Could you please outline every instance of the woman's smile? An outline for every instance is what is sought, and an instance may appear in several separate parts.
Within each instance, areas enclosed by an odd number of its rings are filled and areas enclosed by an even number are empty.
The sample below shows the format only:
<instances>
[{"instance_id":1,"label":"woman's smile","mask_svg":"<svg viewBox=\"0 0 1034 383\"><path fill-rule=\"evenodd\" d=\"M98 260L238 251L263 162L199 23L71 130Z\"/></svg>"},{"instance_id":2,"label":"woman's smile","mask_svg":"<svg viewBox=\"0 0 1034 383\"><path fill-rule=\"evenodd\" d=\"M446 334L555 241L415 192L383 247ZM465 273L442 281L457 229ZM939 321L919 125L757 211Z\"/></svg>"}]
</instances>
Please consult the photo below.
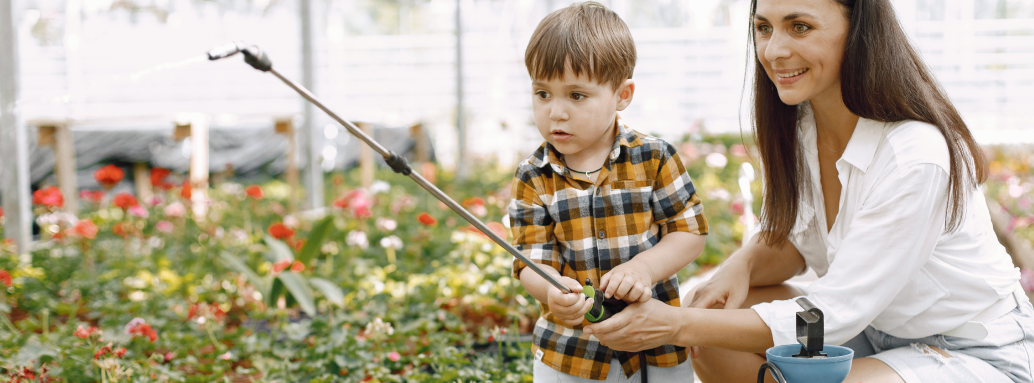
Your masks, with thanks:
<instances>
[{"instance_id":1,"label":"woman's smile","mask_svg":"<svg viewBox=\"0 0 1034 383\"><path fill-rule=\"evenodd\" d=\"M790 85L795 83L803 77L809 70L809 68L799 68L801 69L777 70L775 72L778 81L780 85Z\"/></svg>"}]
</instances>

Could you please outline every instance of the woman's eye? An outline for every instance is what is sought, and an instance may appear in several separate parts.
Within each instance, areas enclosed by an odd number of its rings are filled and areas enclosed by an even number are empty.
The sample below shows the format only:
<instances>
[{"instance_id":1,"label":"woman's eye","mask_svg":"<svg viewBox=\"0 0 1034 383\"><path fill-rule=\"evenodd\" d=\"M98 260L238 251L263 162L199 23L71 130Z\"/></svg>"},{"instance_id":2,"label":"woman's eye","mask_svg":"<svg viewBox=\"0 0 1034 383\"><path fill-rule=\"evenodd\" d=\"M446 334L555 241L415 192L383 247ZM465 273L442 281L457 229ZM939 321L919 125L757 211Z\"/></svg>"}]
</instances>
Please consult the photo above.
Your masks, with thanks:
<instances>
[{"instance_id":1,"label":"woman's eye","mask_svg":"<svg viewBox=\"0 0 1034 383\"><path fill-rule=\"evenodd\" d=\"M804 24L795 24L793 27L794 32L799 33L803 33L807 32L810 28L810 27Z\"/></svg>"},{"instance_id":2,"label":"woman's eye","mask_svg":"<svg viewBox=\"0 0 1034 383\"><path fill-rule=\"evenodd\" d=\"M542 90L535 92L535 95L541 99L545 99L549 98L549 93L545 91L540 91Z\"/></svg>"},{"instance_id":3,"label":"woman's eye","mask_svg":"<svg viewBox=\"0 0 1034 383\"><path fill-rule=\"evenodd\" d=\"M571 98L577 101L585 98L586 97L584 94L578 93L571 93Z\"/></svg>"}]
</instances>

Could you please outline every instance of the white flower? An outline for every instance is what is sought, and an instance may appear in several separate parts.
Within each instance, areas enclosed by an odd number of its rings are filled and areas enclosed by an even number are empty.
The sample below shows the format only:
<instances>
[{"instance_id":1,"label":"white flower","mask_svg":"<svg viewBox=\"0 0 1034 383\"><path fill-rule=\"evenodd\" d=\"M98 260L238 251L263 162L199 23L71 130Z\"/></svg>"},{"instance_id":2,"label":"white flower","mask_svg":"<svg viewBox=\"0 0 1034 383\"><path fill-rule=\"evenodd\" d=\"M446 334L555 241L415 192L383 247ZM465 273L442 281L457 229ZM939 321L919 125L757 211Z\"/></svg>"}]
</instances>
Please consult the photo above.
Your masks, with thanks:
<instances>
[{"instance_id":1,"label":"white flower","mask_svg":"<svg viewBox=\"0 0 1034 383\"><path fill-rule=\"evenodd\" d=\"M299 219L292 215L289 215L284 217L283 222L284 225L290 228L295 229L299 227L301 223Z\"/></svg>"},{"instance_id":2,"label":"white flower","mask_svg":"<svg viewBox=\"0 0 1034 383\"><path fill-rule=\"evenodd\" d=\"M374 194L384 193L390 191L391 185L386 182L381 180L377 180L370 186L369 191Z\"/></svg>"},{"instance_id":3,"label":"white flower","mask_svg":"<svg viewBox=\"0 0 1034 383\"><path fill-rule=\"evenodd\" d=\"M723 188L718 188L711 190L708 194L708 198L716 200L728 200L731 196L727 190Z\"/></svg>"},{"instance_id":4,"label":"white flower","mask_svg":"<svg viewBox=\"0 0 1034 383\"><path fill-rule=\"evenodd\" d=\"M380 240L380 246L386 248L393 248L397 250L403 248L403 243L401 239L394 235L390 235L392 236L385 237Z\"/></svg>"},{"instance_id":5,"label":"white flower","mask_svg":"<svg viewBox=\"0 0 1034 383\"><path fill-rule=\"evenodd\" d=\"M369 246L369 242L366 233L360 230L355 230L348 233L346 237L346 242L348 245L360 247L362 249L367 249Z\"/></svg>"},{"instance_id":6,"label":"white flower","mask_svg":"<svg viewBox=\"0 0 1034 383\"><path fill-rule=\"evenodd\" d=\"M392 232L397 228L398 224L395 220L388 218L382 217L378 217L374 225L379 229L386 232Z\"/></svg>"},{"instance_id":7,"label":"white flower","mask_svg":"<svg viewBox=\"0 0 1034 383\"><path fill-rule=\"evenodd\" d=\"M728 161L727 157L720 153L715 152L707 155L705 159L705 163L709 166L715 168L722 169L727 165Z\"/></svg>"},{"instance_id":8,"label":"white flower","mask_svg":"<svg viewBox=\"0 0 1034 383\"><path fill-rule=\"evenodd\" d=\"M175 201L164 208L164 215L168 217L177 218L183 218L186 214L186 209L184 205L179 201Z\"/></svg>"}]
</instances>

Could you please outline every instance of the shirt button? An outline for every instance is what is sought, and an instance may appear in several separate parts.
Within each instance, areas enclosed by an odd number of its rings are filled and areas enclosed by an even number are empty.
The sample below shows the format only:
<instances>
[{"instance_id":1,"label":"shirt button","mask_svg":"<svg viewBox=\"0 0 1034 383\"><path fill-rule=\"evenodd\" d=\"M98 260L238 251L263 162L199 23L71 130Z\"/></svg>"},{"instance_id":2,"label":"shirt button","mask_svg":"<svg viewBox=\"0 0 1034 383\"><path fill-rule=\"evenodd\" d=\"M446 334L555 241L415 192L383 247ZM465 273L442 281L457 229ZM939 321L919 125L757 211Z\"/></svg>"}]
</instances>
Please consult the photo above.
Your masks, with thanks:
<instances>
[{"instance_id":1,"label":"shirt button","mask_svg":"<svg viewBox=\"0 0 1034 383\"><path fill-rule=\"evenodd\" d=\"M606 236L606 234L604 230L600 230L598 233L598 237L601 239L605 238Z\"/></svg>"}]
</instances>

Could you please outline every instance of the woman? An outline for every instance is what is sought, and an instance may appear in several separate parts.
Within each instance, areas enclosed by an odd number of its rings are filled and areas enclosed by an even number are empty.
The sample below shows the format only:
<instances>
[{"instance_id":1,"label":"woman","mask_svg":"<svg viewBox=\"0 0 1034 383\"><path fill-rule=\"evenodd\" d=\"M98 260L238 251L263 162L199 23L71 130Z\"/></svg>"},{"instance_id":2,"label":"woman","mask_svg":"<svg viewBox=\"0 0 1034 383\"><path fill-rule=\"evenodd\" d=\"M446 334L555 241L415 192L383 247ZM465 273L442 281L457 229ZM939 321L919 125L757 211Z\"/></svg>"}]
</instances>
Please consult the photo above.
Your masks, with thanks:
<instances>
[{"instance_id":1,"label":"woman","mask_svg":"<svg viewBox=\"0 0 1034 383\"><path fill-rule=\"evenodd\" d=\"M750 31L756 50L754 126L764 171L765 193L760 233L727 260L710 281L697 288L680 309L653 301L633 305L609 320L585 328L612 349L634 351L668 343L694 347L695 372L706 382L754 382L767 347L795 343L795 313L802 310L791 298L805 296L825 313L826 343L843 344L857 351L848 382L1030 382L1034 349L1034 310L1018 286L1019 274L994 235L983 196L976 188L987 176L985 160L962 119L909 44L887 0L753 0ZM781 283L811 267L821 277L803 292Z\"/></svg>"}]
</instances>

